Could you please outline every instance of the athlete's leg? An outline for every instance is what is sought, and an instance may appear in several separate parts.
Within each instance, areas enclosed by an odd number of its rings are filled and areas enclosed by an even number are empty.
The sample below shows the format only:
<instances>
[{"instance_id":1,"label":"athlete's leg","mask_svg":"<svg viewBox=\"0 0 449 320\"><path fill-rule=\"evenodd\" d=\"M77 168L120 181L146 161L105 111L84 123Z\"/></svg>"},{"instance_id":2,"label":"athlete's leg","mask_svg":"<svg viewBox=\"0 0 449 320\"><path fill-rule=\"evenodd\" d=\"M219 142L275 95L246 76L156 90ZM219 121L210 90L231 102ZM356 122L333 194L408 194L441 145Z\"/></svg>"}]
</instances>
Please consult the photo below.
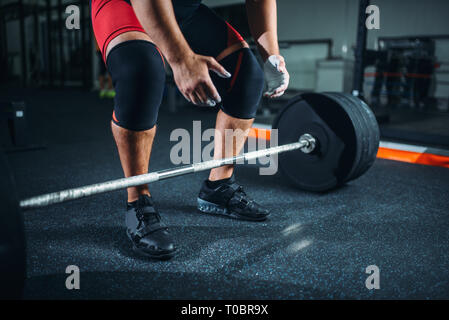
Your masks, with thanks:
<instances>
[{"instance_id":1,"label":"athlete's leg","mask_svg":"<svg viewBox=\"0 0 449 320\"><path fill-rule=\"evenodd\" d=\"M131 130L119 125L118 114L114 112L115 119L111 122L112 132L116 143L125 177L133 176L147 173L149 164L153 141L156 133L156 126L145 130ZM120 35L110 42L107 51L107 57L112 49L118 45L127 41L138 40L151 41L147 35L140 32L128 32ZM132 202L138 199L139 195L144 194L149 194L148 185L144 185L128 188L128 202ZM135 92L137 95L145 92ZM120 95L121 91L116 93ZM144 106L135 106L139 108ZM123 61L124 65L127 62Z\"/></svg>"},{"instance_id":2,"label":"athlete's leg","mask_svg":"<svg viewBox=\"0 0 449 320\"><path fill-rule=\"evenodd\" d=\"M152 146L156 130L155 121L162 94L164 80L160 73L163 68L163 63L159 55L158 60L152 59L157 48L150 44L151 40L140 25L130 5L124 1L118 0L107 1L101 0L93 0L92 5L92 21L96 38L104 59L108 65L108 69L114 82L116 93L113 119L111 123L112 132L116 143L125 177L147 173ZM140 194L149 194L147 185L128 188L128 202L136 201ZM154 83L146 81L138 81L152 76L150 72L163 81L154 88ZM137 81L142 85L136 87L129 84L133 81ZM126 43L131 43L137 48L127 48ZM149 90L141 87L143 85L150 85ZM147 46L138 42L148 42ZM130 53L134 57L127 57ZM145 119L141 123L138 119ZM147 74L142 74L145 69Z\"/></svg>"},{"instance_id":3,"label":"athlete's leg","mask_svg":"<svg viewBox=\"0 0 449 320\"><path fill-rule=\"evenodd\" d=\"M258 63L241 36L228 24L206 7L201 5L187 22L181 25L183 33L193 50L199 54L215 57L225 69L232 73L232 77L228 79L222 79L211 73L212 79L222 98L222 103L216 119L216 135L214 141L214 158L218 159L238 155L243 147L254 118L262 94L263 82L263 73ZM270 213L247 195L242 186L237 183L233 175L234 167L231 165L223 167L212 169L208 179L203 182L198 197L198 209L204 213L221 214L239 219L254 221L264 221Z\"/></svg>"},{"instance_id":4,"label":"athlete's leg","mask_svg":"<svg viewBox=\"0 0 449 320\"><path fill-rule=\"evenodd\" d=\"M258 63L252 53L248 48L242 48L235 52L231 53L219 62L232 73L232 77L227 81L223 81L214 76L214 82L221 88L220 90L223 97L223 103L217 117L216 124L216 128L221 134L221 139L215 139L214 158L231 157L240 153L244 145L253 122L262 95L263 83L263 74ZM223 167L212 169L209 178L211 181L225 179L233 175L234 166ZM232 140L225 131L230 129L233 133ZM221 91L226 91L226 94L222 94Z\"/></svg>"},{"instance_id":5,"label":"athlete's leg","mask_svg":"<svg viewBox=\"0 0 449 320\"><path fill-rule=\"evenodd\" d=\"M115 139L124 173L126 177L147 173L152 146L156 130L156 122L165 82L165 71L162 58L159 51L140 25L130 4L122 0L92 0L92 21L96 38L109 71L116 91L113 116L111 124L113 135ZM161 217L150 196L147 185L128 188L128 200L125 216L126 232L133 245L133 249L139 254L158 259L166 259L172 257L176 248L166 226L161 221Z\"/></svg>"},{"instance_id":6,"label":"athlete's leg","mask_svg":"<svg viewBox=\"0 0 449 320\"><path fill-rule=\"evenodd\" d=\"M134 131L122 128L111 121L111 128L117 147L125 177L133 176L147 173L154 138L156 131L156 126L151 129L143 131ZM128 196L128 202L132 202L138 199L139 195L146 194L150 195L150 194L147 184L139 186L127 188Z\"/></svg>"},{"instance_id":7,"label":"athlete's leg","mask_svg":"<svg viewBox=\"0 0 449 320\"><path fill-rule=\"evenodd\" d=\"M221 139L214 139L214 159L220 159L237 155L242 150L254 119L241 119L229 116L221 110L217 113L215 129L221 134ZM209 180L212 181L226 179L232 176L234 169L234 165L228 165L218 168L212 169L209 176Z\"/></svg>"},{"instance_id":8,"label":"athlete's leg","mask_svg":"<svg viewBox=\"0 0 449 320\"><path fill-rule=\"evenodd\" d=\"M111 122L112 132L116 143L125 177L133 176L147 173L150 159L153 142L156 132L156 126L146 130L131 130L119 125L118 114L114 112L115 119ZM116 46L127 41L138 40L151 41L147 35L140 32L129 32L120 35L110 42L107 51L107 57L112 49ZM145 194L149 194L148 185L144 185L128 188L128 202L132 202L138 199L139 195ZM120 88L116 88L118 96L121 95ZM135 92L137 95L145 92ZM140 109L140 105L135 109ZM116 97L120 100L120 96Z\"/></svg>"},{"instance_id":9,"label":"athlete's leg","mask_svg":"<svg viewBox=\"0 0 449 320\"><path fill-rule=\"evenodd\" d=\"M253 121L262 94L263 82L263 73L258 63L248 47L248 45L235 29L205 6L201 5L186 24L181 26L183 33L193 50L197 53L215 57L233 76L229 79L222 79L211 73L212 79L218 90L223 101L216 119L216 129L220 135L221 139L215 139L214 154L215 159L237 155L241 152ZM208 178L212 181L225 179L232 176L234 165L212 169ZM229 142L229 131L235 133Z\"/></svg>"}]
</instances>

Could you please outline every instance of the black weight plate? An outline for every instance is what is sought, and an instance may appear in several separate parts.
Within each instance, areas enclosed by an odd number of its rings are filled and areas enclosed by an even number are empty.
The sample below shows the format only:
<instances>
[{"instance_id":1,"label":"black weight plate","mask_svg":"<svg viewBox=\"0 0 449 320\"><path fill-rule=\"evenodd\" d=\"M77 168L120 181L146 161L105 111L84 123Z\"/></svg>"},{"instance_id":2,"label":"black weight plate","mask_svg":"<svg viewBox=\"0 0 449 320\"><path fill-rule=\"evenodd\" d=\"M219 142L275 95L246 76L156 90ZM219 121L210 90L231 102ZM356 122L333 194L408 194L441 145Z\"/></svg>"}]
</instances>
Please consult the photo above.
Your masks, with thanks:
<instances>
[{"instance_id":1,"label":"black weight plate","mask_svg":"<svg viewBox=\"0 0 449 320\"><path fill-rule=\"evenodd\" d=\"M279 167L288 180L302 189L310 191L327 191L345 183L353 167L354 162L359 160L361 154L357 145L359 138L354 126L354 116L349 108L343 105L331 97L324 94L307 93L299 95L292 99L280 113L273 124L273 128L278 130L278 144L282 145L298 141L303 134L308 133L317 139L316 149L310 154L306 154L299 150L279 154Z\"/></svg>"},{"instance_id":2,"label":"black weight plate","mask_svg":"<svg viewBox=\"0 0 449 320\"><path fill-rule=\"evenodd\" d=\"M0 149L0 202L1 206L0 217L0 299L17 299L21 297L26 273L25 268L26 264L24 227L14 181L5 156Z\"/></svg>"},{"instance_id":3,"label":"black weight plate","mask_svg":"<svg viewBox=\"0 0 449 320\"><path fill-rule=\"evenodd\" d=\"M360 149L360 158L356 159L353 165L351 172L348 176L346 182L352 181L358 173L360 169L364 164L368 156L369 150L369 133L366 128L366 123L362 114L358 106L354 104L352 100L348 99L347 95L342 93L325 93L331 96L335 99L340 103L350 109L354 117L354 125L358 134L359 140L357 144L357 148Z\"/></svg>"},{"instance_id":4,"label":"black weight plate","mask_svg":"<svg viewBox=\"0 0 449 320\"><path fill-rule=\"evenodd\" d=\"M347 95L347 98L353 101L354 105L359 109L365 122L366 126L366 132L369 133L369 151L367 156L365 160L363 161L361 166L356 174L353 178L353 180L364 174L373 164L376 158L379 146L380 136L380 132L378 124L375 115L366 103L358 98L351 95Z\"/></svg>"}]
</instances>

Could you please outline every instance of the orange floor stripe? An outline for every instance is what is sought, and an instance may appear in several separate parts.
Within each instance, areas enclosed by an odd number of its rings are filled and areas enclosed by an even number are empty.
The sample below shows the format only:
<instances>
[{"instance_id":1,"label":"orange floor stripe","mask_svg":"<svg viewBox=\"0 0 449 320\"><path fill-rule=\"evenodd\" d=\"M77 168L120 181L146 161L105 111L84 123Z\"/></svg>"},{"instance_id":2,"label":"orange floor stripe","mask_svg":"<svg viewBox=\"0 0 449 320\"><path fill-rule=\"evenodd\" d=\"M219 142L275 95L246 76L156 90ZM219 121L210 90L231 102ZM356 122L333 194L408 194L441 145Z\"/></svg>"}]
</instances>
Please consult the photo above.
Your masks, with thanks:
<instances>
[{"instance_id":1,"label":"orange floor stripe","mask_svg":"<svg viewBox=\"0 0 449 320\"><path fill-rule=\"evenodd\" d=\"M425 165L437 166L449 168L449 157L427 153L421 153L380 147L377 156L379 158L411 163L415 163ZM249 137L270 140L271 129L251 128L249 135Z\"/></svg>"},{"instance_id":2,"label":"orange floor stripe","mask_svg":"<svg viewBox=\"0 0 449 320\"><path fill-rule=\"evenodd\" d=\"M380 148L376 157L380 158L399 161L411 163L415 163L424 165L439 166L449 168L449 157L445 156L438 155L426 153L419 153L415 152L392 149L386 148Z\"/></svg>"},{"instance_id":3,"label":"orange floor stripe","mask_svg":"<svg viewBox=\"0 0 449 320\"><path fill-rule=\"evenodd\" d=\"M271 134L271 129L252 128L251 129L249 133L249 137L256 138L264 139L266 140L270 140Z\"/></svg>"}]
</instances>

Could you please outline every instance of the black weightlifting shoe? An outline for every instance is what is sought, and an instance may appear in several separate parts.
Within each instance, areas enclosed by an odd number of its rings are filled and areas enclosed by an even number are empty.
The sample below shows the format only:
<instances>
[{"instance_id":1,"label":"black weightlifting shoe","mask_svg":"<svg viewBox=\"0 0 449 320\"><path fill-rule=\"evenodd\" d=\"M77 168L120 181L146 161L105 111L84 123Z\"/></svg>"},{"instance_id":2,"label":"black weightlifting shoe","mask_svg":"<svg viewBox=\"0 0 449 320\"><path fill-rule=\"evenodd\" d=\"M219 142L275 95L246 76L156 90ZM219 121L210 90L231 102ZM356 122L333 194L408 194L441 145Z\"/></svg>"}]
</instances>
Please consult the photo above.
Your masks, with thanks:
<instances>
[{"instance_id":1,"label":"black weightlifting shoe","mask_svg":"<svg viewBox=\"0 0 449 320\"><path fill-rule=\"evenodd\" d=\"M176 248L167 227L162 222L158 212L151 197L147 195L141 195L138 200L128 204L126 215L126 232L133 245L133 250L139 254L150 258L164 260L170 259L174 255Z\"/></svg>"},{"instance_id":2,"label":"black weightlifting shoe","mask_svg":"<svg viewBox=\"0 0 449 320\"><path fill-rule=\"evenodd\" d=\"M218 181L204 181L197 200L199 210L205 213L222 215L242 220L255 221L264 221L269 214L268 210L264 209L253 200L249 198L243 189L243 187L236 183L233 176L231 178Z\"/></svg>"}]
</instances>

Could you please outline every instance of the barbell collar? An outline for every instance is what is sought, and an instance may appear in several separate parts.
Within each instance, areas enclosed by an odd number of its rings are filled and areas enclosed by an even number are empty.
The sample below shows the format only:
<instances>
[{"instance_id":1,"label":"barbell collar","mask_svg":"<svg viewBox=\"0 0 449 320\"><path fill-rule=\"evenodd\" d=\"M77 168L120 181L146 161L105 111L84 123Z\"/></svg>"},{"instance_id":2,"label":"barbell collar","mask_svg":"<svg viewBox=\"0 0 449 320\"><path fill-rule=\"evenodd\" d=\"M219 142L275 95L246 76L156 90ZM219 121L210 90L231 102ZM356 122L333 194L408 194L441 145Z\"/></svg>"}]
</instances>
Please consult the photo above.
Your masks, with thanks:
<instances>
[{"instance_id":1,"label":"barbell collar","mask_svg":"<svg viewBox=\"0 0 449 320\"><path fill-rule=\"evenodd\" d=\"M309 154L314 151L314 150L316 147L316 140L312 135L308 134L305 134L301 136L299 140L300 142L302 141L306 142L306 144L305 146L300 148L301 151L307 154Z\"/></svg>"}]
</instances>

